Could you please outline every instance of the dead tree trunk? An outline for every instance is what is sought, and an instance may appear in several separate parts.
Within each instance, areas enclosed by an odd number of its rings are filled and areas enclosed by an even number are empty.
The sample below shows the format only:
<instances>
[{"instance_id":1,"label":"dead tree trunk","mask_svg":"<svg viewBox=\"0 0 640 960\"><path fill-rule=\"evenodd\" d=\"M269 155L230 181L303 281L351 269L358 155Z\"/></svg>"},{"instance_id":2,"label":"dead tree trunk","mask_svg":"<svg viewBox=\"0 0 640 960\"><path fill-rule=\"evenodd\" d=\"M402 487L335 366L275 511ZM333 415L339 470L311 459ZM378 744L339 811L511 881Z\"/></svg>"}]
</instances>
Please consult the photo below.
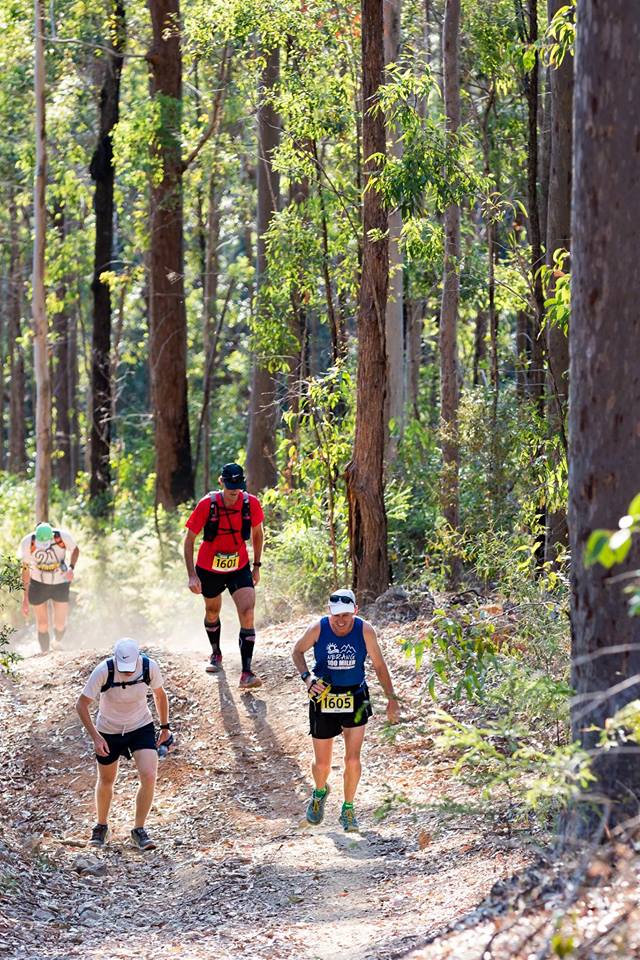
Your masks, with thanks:
<instances>
[{"instance_id":1,"label":"dead tree trunk","mask_svg":"<svg viewBox=\"0 0 640 960\"><path fill-rule=\"evenodd\" d=\"M349 502L350 547L353 570L353 583L361 601L374 598L385 590L390 579L387 549L387 523L384 499L384 457L386 430L385 416L387 392L387 361L385 339L385 324L389 263L387 216L380 194L373 189L366 189L368 180L379 169L379 160L371 160L372 155L384 156L386 152L385 120L382 112L375 109L384 75L383 0L362 0L362 67L363 113L362 133L365 186L363 202L363 246L358 325L357 411L353 456L346 473Z\"/></svg>"},{"instance_id":2,"label":"dead tree trunk","mask_svg":"<svg viewBox=\"0 0 640 960\"><path fill-rule=\"evenodd\" d=\"M111 482L110 463L112 394L111 363L111 297L109 285L102 278L103 273L112 269L114 234L114 172L112 142L113 130L119 119L120 82L126 36L124 3L119 0L110 3L108 52L104 58L104 71L99 106L100 112L98 141L91 160L90 173L95 183L94 203L95 219L94 273L91 287L93 302L91 384L90 471L89 489L93 510L99 514L107 510Z\"/></svg>"},{"instance_id":3,"label":"dead tree trunk","mask_svg":"<svg viewBox=\"0 0 640 960\"><path fill-rule=\"evenodd\" d=\"M260 84L258 114L257 212L256 316L259 324L261 307L261 291L264 285L267 268L267 258L265 237L272 217L279 207L279 175L273 166L273 155L280 142L280 120L268 98L279 78L279 48L269 51ZM275 379L259 356L255 356L253 363L250 402L246 469L248 489L255 493L276 483L277 475L275 460L275 436L277 417Z\"/></svg>"},{"instance_id":4,"label":"dead tree trunk","mask_svg":"<svg viewBox=\"0 0 640 960\"><path fill-rule=\"evenodd\" d=\"M640 7L625 0L582 0L577 28L574 116L575 125L572 212L572 304L569 387L570 471L569 525L572 557L572 685L576 692L572 707L572 732L586 748L595 750L594 770L598 778L597 793L614 805L613 821L637 815L640 792L640 764L628 741L605 751L598 749L599 731L618 709L640 696L640 621L630 618L622 584L600 565L585 568L583 554L588 536L594 528L611 527L625 513L640 484L640 435L637 424L640 395L637 349L640 334L640 277L636 263L640 234L640 167L638 163L638 131L640 127ZM626 563L615 569L617 574L639 566L634 550Z\"/></svg>"},{"instance_id":5,"label":"dead tree trunk","mask_svg":"<svg viewBox=\"0 0 640 960\"><path fill-rule=\"evenodd\" d=\"M187 399L187 338L184 287L183 210L183 162L181 156L182 70L180 36L180 10L178 0L149 0L153 34L152 46L147 56L150 67L150 92L159 109L161 125L156 145L163 175L151 184L150 235L150 363L152 404L155 426L156 501L166 509L174 510L179 504L194 499L194 487Z\"/></svg>"},{"instance_id":6,"label":"dead tree trunk","mask_svg":"<svg viewBox=\"0 0 640 960\"><path fill-rule=\"evenodd\" d=\"M442 441L441 507L444 518L452 530L457 530L459 525L459 469L458 406L459 400L457 346L457 330L459 299L460 210L458 204L450 203L444 213L444 267L440 332L441 425ZM446 0L443 33L444 99L447 136L450 144L454 144L460 122L459 32L460 24L460 0ZM452 583L459 577L459 561L453 555L449 561Z\"/></svg>"},{"instance_id":7,"label":"dead tree trunk","mask_svg":"<svg viewBox=\"0 0 640 960\"><path fill-rule=\"evenodd\" d=\"M574 78L573 57L567 54L559 67L550 69L550 165L546 252L547 265L552 267L554 253L558 248L570 249L571 192L572 170L572 121ZM554 441L561 437L564 443L568 396L569 347L567 337L563 331L553 324L548 324L546 330L548 363L547 386L547 419L549 434ZM546 517L545 560L550 561L556 559L558 548L568 546L566 509L560 508L548 512ZM563 0L549 0L548 8L549 21L563 4ZM549 293L553 293L554 281L552 277Z\"/></svg>"},{"instance_id":8,"label":"dead tree trunk","mask_svg":"<svg viewBox=\"0 0 640 960\"><path fill-rule=\"evenodd\" d=\"M46 204L46 181L47 167L46 144L45 77L45 62L44 43L46 22L44 0L34 0L35 63L34 68L35 132L34 230L32 293L32 305L34 348L34 370L36 389L36 486L35 507L36 523L48 519L51 472L51 386L48 350L48 333L45 290Z\"/></svg>"}]
</instances>

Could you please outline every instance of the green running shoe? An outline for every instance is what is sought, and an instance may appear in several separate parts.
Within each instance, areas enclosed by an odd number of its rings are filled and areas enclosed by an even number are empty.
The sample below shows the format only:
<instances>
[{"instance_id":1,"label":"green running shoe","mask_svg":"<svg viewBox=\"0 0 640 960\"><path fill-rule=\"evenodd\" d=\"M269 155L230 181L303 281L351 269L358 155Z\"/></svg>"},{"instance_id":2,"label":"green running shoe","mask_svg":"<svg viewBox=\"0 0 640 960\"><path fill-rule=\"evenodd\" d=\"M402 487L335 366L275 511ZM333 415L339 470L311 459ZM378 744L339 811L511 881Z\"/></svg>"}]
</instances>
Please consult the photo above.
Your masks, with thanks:
<instances>
[{"instance_id":1,"label":"green running shoe","mask_svg":"<svg viewBox=\"0 0 640 960\"><path fill-rule=\"evenodd\" d=\"M341 824L346 832L359 832L359 826L353 806L347 807L343 806L339 819L340 824Z\"/></svg>"},{"instance_id":2,"label":"green running shoe","mask_svg":"<svg viewBox=\"0 0 640 960\"><path fill-rule=\"evenodd\" d=\"M307 821L313 825L319 825L322 821L324 817L324 809L326 801L330 791L328 783L323 797L318 798L315 794L315 789L312 794L307 807L306 816Z\"/></svg>"}]
</instances>

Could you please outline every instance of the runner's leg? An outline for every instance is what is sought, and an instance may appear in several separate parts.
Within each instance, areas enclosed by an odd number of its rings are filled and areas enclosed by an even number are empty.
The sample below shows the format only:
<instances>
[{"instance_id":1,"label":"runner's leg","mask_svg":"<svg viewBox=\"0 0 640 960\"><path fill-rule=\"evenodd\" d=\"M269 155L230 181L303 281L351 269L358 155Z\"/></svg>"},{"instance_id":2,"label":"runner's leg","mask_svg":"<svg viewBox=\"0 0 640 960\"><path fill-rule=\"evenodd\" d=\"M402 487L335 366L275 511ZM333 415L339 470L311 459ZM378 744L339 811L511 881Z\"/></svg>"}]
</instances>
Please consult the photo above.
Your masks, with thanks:
<instances>
[{"instance_id":1,"label":"runner's leg","mask_svg":"<svg viewBox=\"0 0 640 960\"><path fill-rule=\"evenodd\" d=\"M102 824L107 824L110 807L112 801L114 784L117 777L119 765L119 759L110 764L96 764L97 770L97 777L95 791L95 795L97 823Z\"/></svg>"},{"instance_id":2,"label":"runner's leg","mask_svg":"<svg viewBox=\"0 0 640 960\"><path fill-rule=\"evenodd\" d=\"M312 764L312 773L316 789L321 792L326 786L328 778L330 773L334 739L324 739L312 738L314 753L314 760Z\"/></svg>"},{"instance_id":3,"label":"runner's leg","mask_svg":"<svg viewBox=\"0 0 640 960\"><path fill-rule=\"evenodd\" d=\"M214 655L221 655L220 647L221 625L219 616L222 603L222 594L212 598L204 598L205 606L205 615L204 626Z\"/></svg>"},{"instance_id":4,"label":"runner's leg","mask_svg":"<svg viewBox=\"0 0 640 960\"><path fill-rule=\"evenodd\" d=\"M353 803L354 798L361 774L361 763L360 756L365 734L365 725L357 727L343 728L343 734L345 745L344 792L344 799L346 803Z\"/></svg>"},{"instance_id":5,"label":"runner's leg","mask_svg":"<svg viewBox=\"0 0 640 960\"><path fill-rule=\"evenodd\" d=\"M140 784L136 797L135 810L135 827L144 827L145 822L152 804L154 795L158 762L157 750L142 749L133 751L133 758L137 768Z\"/></svg>"},{"instance_id":6,"label":"runner's leg","mask_svg":"<svg viewBox=\"0 0 640 960\"><path fill-rule=\"evenodd\" d=\"M60 642L62 639L67 626L69 605L68 601L61 602L53 600L54 625L55 629L56 641Z\"/></svg>"},{"instance_id":7,"label":"runner's leg","mask_svg":"<svg viewBox=\"0 0 640 960\"><path fill-rule=\"evenodd\" d=\"M243 673L252 673L252 659L255 643L254 615L255 607L255 589L251 587L239 587L232 595L238 613L240 624L240 630L239 641Z\"/></svg>"},{"instance_id":8,"label":"runner's leg","mask_svg":"<svg viewBox=\"0 0 640 960\"><path fill-rule=\"evenodd\" d=\"M32 605L35 617L40 648L42 652L48 652L50 643L49 630L48 601L36 605Z\"/></svg>"}]
</instances>

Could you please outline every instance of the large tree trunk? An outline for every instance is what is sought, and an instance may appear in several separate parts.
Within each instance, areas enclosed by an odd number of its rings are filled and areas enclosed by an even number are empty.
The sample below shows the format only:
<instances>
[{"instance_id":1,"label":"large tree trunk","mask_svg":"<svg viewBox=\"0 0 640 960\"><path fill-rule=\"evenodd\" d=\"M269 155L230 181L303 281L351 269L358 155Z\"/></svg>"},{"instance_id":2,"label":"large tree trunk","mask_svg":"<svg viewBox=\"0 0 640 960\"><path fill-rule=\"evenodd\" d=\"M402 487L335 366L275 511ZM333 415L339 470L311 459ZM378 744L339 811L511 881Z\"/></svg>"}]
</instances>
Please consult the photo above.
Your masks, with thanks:
<instances>
[{"instance_id":1,"label":"large tree trunk","mask_svg":"<svg viewBox=\"0 0 640 960\"><path fill-rule=\"evenodd\" d=\"M120 0L112 0L109 4L109 30L108 45L110 52L104 56L104 72L100 98L100 111L98 141L90 165L91 176L95 183L94 206L96 223L95 230L94 270L91 288L93 300L90 448L90 495L94 512L104 513L108 507L108 498L111 482L110 459L112 393L111 368L111 298L109 285L100 278L103 273L112 269L114 234L114 172L112 146L112 132L119 119L120 82L126 36L124 3Z\"/></svg>"},{"instance_id":2,"label":"large tree trunk","mask_svg":"<svg viewBox=\"0 0 640 960\"><path fill-rule=\"evenodd\" d=\"M160 125L157 148L163 175L152 183L150 219L150 366L152 403L155 425L156 501L166 509L173 511L180 503L194 499L194 487L187 401L187 340L184 280L182 159L181 154L182 65L179 24L180 12L178 0L149 0L154 42L147 56L150 67L150 92L159 109Z\"/></svg>"},{"instance_id":3,"label":"large tree trunk","mask_svg":"<svg viewBox=\"0 0 640 960\"><path fill-rule=\"evenodd\" d=\"M594 760L598 794L617 804L614 820L639 813L640 769L637 757L623 744L606 751L597 749L600 728L620 707L640 696L640 621L630 618L621 581L613 582L609 572L598 565L585 569L582 555L591 530L610 527L624 514L640 486L640 434L638 430L640 387L637 348L640 337L640 276L636 263L640 237L640 166L638 162L638 133L640 126L640 6L627 0L582 0L577 28L573 205L572 214L572 308L570 350L570 484L569 521L572 558L572 685L577 693L572 706L573 735L596 752ZM636 555L614 573L639 566Z\"/></svg>"},{"instance_id":4,"label":"large tree trunk","mask_svg":"<svg viewBox=\"0 0 640 960\"><path fill-rule=\"evenodd\" d=\"M363 249L358 324L357 412L353 456L346 473L349 501L350 546L353 569L353 583L361 602L376 597L388 587L387 523L384 499L384 454L386 430L387 361L385 341L385 323L389 262L386 212L380 195L375 189L367 189L368 178L378 171L380 161L370 159L375 154L383 157L386 152L385 120L382 111L374 110L384 76L383 0L362 0L362 63L363 111L362 134L364 168L363 229Z\"/></svg>"},{"instance_id":5,"label":"large tree trunk","mask_svg":"<svg viewBox=\"0 0 640 960\"><path fill-rule=\"evenodd\" d=\"M439 337L440 341L441 419L442 445L441 509L445 519L452 530L457 530L459 523L459 471L458 404L459 400L457 346L457 330L459 299L460 219L460 207L453 202L444 211L444 266L442 300ZM444 100L447 136L450 142L455 140L460 122L459 32L460 24L460 0L446 0L443 32ZM459 577L459 563L456 557L451 557L449 562L452 583Z\"/></svg>"},{"instance_id":6,"label":"large tree trunk","mask_svg":"<svg viewBox=\"0 0 640 960\"><path fill-rule=\"evenodd\" d=\"M46 26L44 0L34 0L35 63L34 76L35 124L34 234L32 288L32 306L34 349L34 371L36 387L36 476L35 507L36 523L48 519L51 466L51 386L48 351L48 335L45 292L46 188L47 159L46 154L45 71L44 39Z\"/></svg>"},{"instance_id":7,"label":"large tree trunk","mask_svg":"<svg viewBox=\"0 0 640 960\"><path fill-rule=\"evenodd\" d=\"M9 447L8 468L12 474L24 474L26 467L24 400L25 389L24 352L20 343L24 277L23 272L24 268L20 246L18 216L14 190L12 188L9 197L10 239L9 295L8 339L10 384L9 403Z\"/></svg>"},{"instance_id":8,"label":"large tree trunk","mask_svg":"<svg viewBox=\"0 0 640 960\"><path fill-rule=\"evenodd\" d=\"M56 455L52 463L53 476L62 490L71 490L75 478L71 471L71 425L70 421L71 411L69 333L71 320L69 308L67 304L67 285L68 279L66 272L61 278L56 292L58 301L62 306L53 316L52 387L55 417L54 422L54 447ZM67 229L65 219L65 210L61 204L56 203L54 216L56 229L59 235L60 245L64 243Z\"/></svg>"},{"instance_id":9,"label":"large tree trunk","mask_svg":"<svg viewBox=\"0 0 640 960\"><path fill-rule=\"evenodd\" d=\"M272 158L280 140L280 120L268 98L279 79L279 49L275 48L267 53L265 66L260 83L258 113L257 213L256 300L257 319L260 323L261 301L261 289L264 285L267 268L267 261L265 237L272 217L279 207L279 173L273 168ZM277 477L275 458L275 437L277 417L276 400L276 387L274 377L262 363L260 356L254 356L249 411L249 428L247 450L246 472L248 489L255 493L276 483Z\"/></svg>"},{"instance_id":10,"label":"large tree trunk","mask_svg":"<svg viewBox=\"0 0 640 960\"><path fill-rule=\"evenodd\" d=\"M572 174L572 122L574 73L573 56L567 55L560 67L550 69L550 136L551 140L548 213L547 220L547 265L552 267L554 251L560 248L570 249L571 186ZM548 365L547 388L547 419L550 438L564 437L568 395L568 377L569 357L568 340L563 331L549 323L546 328ZM545 558L548 562L555 560L559 547L568 546L566 510L560 509L546 513ZM549 21L565 0L548 0ZM552 278L549 293L553 290L554 282Z\"/></svg>"},{"instance_id":11,"label":"large tree trunk","mask_svg":"<svg viewBox=\"0 0 640 960\"><path fill-rule=\"evenodd\" d=\"M398 439L402 437L405 422L406 400L405 392L406 380L405 372L406 352L404 329L404 267L400 239L402 228L402 217L398 207L388 213L389 249L389 271L388 294L385 317L386 345L388 372L388 386L386 419L393 422L393 429L388 429L385 453L385 461L390 464L397 455ZM401 0L384 0L384 36L385 64L396 63L399 58L401 46ZM396 129L392 127L389 131L389 153L396 158L402 157L402 142Z\"/></svg>"}]
</instances>

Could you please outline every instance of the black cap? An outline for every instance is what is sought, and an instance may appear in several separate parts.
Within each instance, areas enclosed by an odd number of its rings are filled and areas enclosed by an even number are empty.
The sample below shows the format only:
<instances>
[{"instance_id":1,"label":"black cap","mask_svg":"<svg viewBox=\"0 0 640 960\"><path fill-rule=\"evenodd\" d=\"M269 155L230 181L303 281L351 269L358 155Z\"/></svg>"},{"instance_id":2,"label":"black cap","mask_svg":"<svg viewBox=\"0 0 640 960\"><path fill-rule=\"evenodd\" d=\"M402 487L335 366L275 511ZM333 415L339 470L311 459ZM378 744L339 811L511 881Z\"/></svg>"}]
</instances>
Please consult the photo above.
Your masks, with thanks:
<instances>
[{"instance_id":1,"label":"black cap","mask_svg":"<svg viewBox=\"0 0 640 960\"><path fill-rule=\"evenodd\" d=\"M245 479L242 467L235 463L228 463L223 466L221 473L221 478L224 485L227 489L234 490L244 489L245 483Z\"/></svg>"}]
</instances>

